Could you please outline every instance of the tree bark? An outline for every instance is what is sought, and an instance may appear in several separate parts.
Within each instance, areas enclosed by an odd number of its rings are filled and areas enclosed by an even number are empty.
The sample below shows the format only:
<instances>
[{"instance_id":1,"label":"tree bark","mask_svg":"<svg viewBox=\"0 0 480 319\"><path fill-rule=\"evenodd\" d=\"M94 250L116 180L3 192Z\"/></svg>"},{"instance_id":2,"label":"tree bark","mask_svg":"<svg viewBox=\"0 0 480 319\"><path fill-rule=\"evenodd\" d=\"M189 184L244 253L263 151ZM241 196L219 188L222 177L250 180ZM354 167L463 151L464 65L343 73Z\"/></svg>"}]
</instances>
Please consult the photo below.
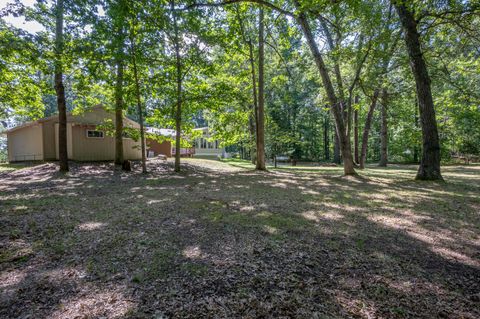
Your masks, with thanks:
<instances>
[{"instance_id":1,"label":"tree bark","mask_svg":"<svg viewBox=\"0 0 480 319\"><path fill-rule=\"evenodd\" d=\"M359 118L358 109L355 109L354 112L354 153L355 163L359 164ZM355 98L355 103L357 106L359 102L359 98L357 95Z\"/></svg>"},{"instance_id":2,"label":"tree bark","mask_svg":"<svg viewBox=\"0 0 480 319\"><path fill-rule=\"evenodd\" d=\"M180 52L179 34L177 20L177 14L174 9L175 9L175 5L174 1L171 1L171 10L173 15L174 25L174 45L176 61L176 93L177 101L175 111L175 125L176 129L175 148L176 151L175 156L174 172L180 172L180 166L181 144L181 128L182 96L182 66Z\"/></svg>"},{"instance_id":3,"label":"tree bark","mask_svg":"<svg viewBox=\"0 0 480 319\"><path fill-rule=\"evenodd\" d=\"M338 58L334 57L334 72L340 98L340 102L344 101L345 99L343 86L343 82L340 69L340 66L338 62ZM336 49L336 46L329 28L328 28L327 24L323 18L319 16L319 20L324 34L327 40L328 45L330 50L332 51ZM337 164L341 164L340 148L340 144L338 134L335 130L334 139L334 151L333 162Z\"/></svg>"},{"instance_id":4,"label":"tree bark","mask_svg":"<svg viewBox=\"0 0 480 319\"><path fill-rule=\"evenodd\" d=\"M124 69L122 57L117 56L116 60L117 68L117 74L115 90L115 165L123 165L124 158L123 157L123 89L124 73Z\"/></svg>"},{"instance_id":5,"label":"tree bark","mask_svg":"<svg viewBox=\"0 0 480 319\"><path fill-rule=\"evenodd\" d=\"M345 100L344 88L343 87L343 82L341 74L340 67L338 59L336 55L334 55L333 58L334 64L334 68L335 80L336 80L339 93L340 100L343 101ZM337 47L335 42L334 41L331 33L324 18L323 17L319 17L319 19L322 29L327 41L328 45L330 51L334 51ZM339 37L340 36L337 36L337 41Z\"/></svg>"},{"instance_id":6,"label":"tree bark","mask_svg":"<svg viewBox=\"0 0 480 319\"><path fill-rule=\"evenodd\" d=\"M255 148L256 143L256 139L255 137L256 133L255 122L255 113L256 107L254 106L252 107L253 111L249 116L249 123L250 143L249 147L250 153L250 157L251 163L255 165L256 163L256 146Z\"/></svg>"},{"instance_id":7,"label":"tree bark","mask_svg":"<svg viewBox=\"0 0 480 319\"><path fill-rule=\"evenodd\" d=\"M416 177L419 180L443 180L440 168L440 146L433 100L431 91L430 78L421 47L420 39L420 35L417 28L417 24L413 12L406 5L404 1L394 1L394 5L399 16L404 32L405 41L410 61L412 72L415 78L422 130L423 148L421 162Z\"/></svg>"},{"instance_id":8,"label":"tree bark","mask_svg":"<svg viewBox=\"0 0 480 319\"><path fill-rule=\"evenodd\" d=\"M251 40L248 40L247 42L249 49L249 59L251 71L252 83L252 87L253 111L249 123L252 136L251 158L252 164L256 164L257 152L257 137L256 139L258 122L257 120L258 108L257 80L256 79L255 63L253 49L253 45Z\"/></svg>"},{"instance_id":9,"label":"tree bark","mask_svg":"<svg viewBox=\"0 0 480 319\"><path fill-rule=\"evenodd\" d=\"M322 56L317 45L306 16L304 12L300 12L297 19L306 39L315 61L317 67L321 76L323 85L325 89L330 104L330 108L335 119L336 129L339 139L339 143L344 165L344 175L356 175L351 148L351 142L347 137L344 117L341 106L338 102L332 83ZM295 4L297 8L301 10L299 3L296 0Z\"/></svg>"},{"instance_id":10,"label":"tree bark","mask_svg":"<svg viewBox=\"0 0 480 319\"><path fill-rule=\"evenodd\" d=\"M135 38L132 34L131 41L131 48L133 68L135 84L136 95L137 103L137 110L139 119L140 129L141 148L142 154L142 173L147 173L146 160L146 152L145 137L143 117L143 110L141 102L141 96L139 80L136 59Z\"/></svg>"},{"instance_id":11,"label":"tree bark","mask_svg":"<svg viewBox=\"0 0 480 319\"><path fill-rule=\"evenodd\" d=\"M264 91L264 9L260 7L259 12L259 47L258 70L258 98L257 129L257 149L256 170L266 170L265 161L265 153L264 130L264 104L265 100Z\"/></svg>"},{"instance_id":12,"label":"tree bark","mask_svg":"<svg viewBox=\"0 0 480 319\"><path fill-rule=\"evenodd\" d=\"M329 132L330 130L329 119L330 115L328 112L324 117L324 159L326 160L330 160L330 136Z\"/></svg>"},{"instance_id":13,"label":"tree bark","mask_svg":"<svg viewBox=\"0 0 480 319\"><path fill-rule=\"evenodd\" d=\"M251 141L250 153L250 157L252 164L256 164L256 128L258 124L257 122L258 106L257 82L256 77L254 51L252 40L246 35L245 28L237 6L235 8L243 40L247 44L249 51L248 50L249 55L248 56L250 67L252 83L252 100L253 98L252 114L249 118L249 126Z\"/></svg>"},{"instance_id":14,"label":"tree bark","mask_svg":"<svg viewBox=\"0 0 480 319\"><path fill-rule=\"evenodd\" d=\"M341 164L340 145L338 134L336 130L336 128L334 128L334 151L333 162L336 164Z\"/></svg>"},{"instance_id":15,"label":"tree bark","mask_svg":"<svg viewBox=\"0 0 480 319\"><path fill-rule=\"evenodd\" d=\"M364 130L362 138L362 146L360 160L360 168L363 169L365 168L365 164L366 160L368 143L368 139L374 112L376 104L378 99L379 91L377 88L374 92L374 93L370 107L367 116L365 123Z\"/></svg>"},{"instance_id":16,"label":"tree bark","mask_svg":"<svg viewBox=\"0 0 480 319\"><path fill-rule=\"evenodd\" d=\"M387 113L388 97L388 93L385 87L382 91L381 104L381 125L380 140L381 144L380 149L380 157L379 166L386 167L388 163L388 132Z\"/></svg>"},{"instance_id":17,"label":"tree bark","mask_svg":"<svg viewBox=\"0 0 480 319\"><path fill-rule=\"evenodd\" d=\"M419 127L419 123L418 112L419 109L418 104L418 99L416 99L415 107L414 124L415 129L416 131ZM413 152L413 159L414 163L419 163L418 158L418 154L419 152L418 147L416 139L415 142Z\"/></svg>"},{"instance_id":18,"label":"tree bark","mask_svg":"<svg viewBox=\"0 0 480 319\"><path fill-rule=\"evenodd\" d=\"M54 77L57 102L59 126L58 131L59 159L60 172L67 172L69 169L68 163L67 132L67 125L66 104L65 91L63 81L63 65L62 61L63 55L63 37L64 7L63 0L57 0L56 7L56 20L55 43L55 73Z\"/></svg>"}]
</instances>

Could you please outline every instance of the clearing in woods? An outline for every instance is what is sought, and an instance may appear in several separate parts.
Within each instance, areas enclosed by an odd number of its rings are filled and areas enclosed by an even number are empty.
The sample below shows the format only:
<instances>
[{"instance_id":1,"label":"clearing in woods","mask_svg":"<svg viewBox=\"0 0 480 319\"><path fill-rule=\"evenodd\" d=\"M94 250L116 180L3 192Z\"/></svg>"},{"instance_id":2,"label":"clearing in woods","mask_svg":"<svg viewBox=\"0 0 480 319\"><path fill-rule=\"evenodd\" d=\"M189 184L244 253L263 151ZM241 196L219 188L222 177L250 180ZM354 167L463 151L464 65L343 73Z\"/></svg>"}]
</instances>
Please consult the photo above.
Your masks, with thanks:
<instances>
[{"instance_id":1,"label":"clearing in woods","mask_svg":"<svg viewBox=\"0 0 480 319\"><path fill-rule=\"evenodd\" d=\"M455 166L443 168L445 183L417 182L413 180L416 166L393 166L385 169L370 167L358 178L340 177L343 169L334 167L299 167L260 173L252 171L246 164L190 159L183 164L183 173L174 175L171 163L148 162L150 174L142 175L137 164L132 173L114 173L110 164L73 164L67 176L59 175L55 163L17 169L13 166L1 167L0 172L0 318L87 318L91 317L126 318L272 317L323 318L353 317L366 318L480 318L480 166Z\"/></svg>"}]
</instances>

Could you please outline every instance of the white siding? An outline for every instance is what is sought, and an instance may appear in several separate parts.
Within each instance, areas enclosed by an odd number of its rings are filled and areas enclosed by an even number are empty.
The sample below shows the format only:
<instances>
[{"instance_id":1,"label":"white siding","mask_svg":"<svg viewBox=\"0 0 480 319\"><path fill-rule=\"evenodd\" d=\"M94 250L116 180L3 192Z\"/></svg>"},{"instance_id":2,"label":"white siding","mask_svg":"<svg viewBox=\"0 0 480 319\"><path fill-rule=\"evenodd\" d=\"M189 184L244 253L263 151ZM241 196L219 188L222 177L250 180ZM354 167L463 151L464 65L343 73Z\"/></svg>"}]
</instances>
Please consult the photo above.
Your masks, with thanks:
<instances>
[{"instance_id":1,"label":"white siding","mask_svg":"<svg viewBox=\"0 0 480 319\"><path fill-rule=\"evenodd\" d=\"M14 131L7 134L8 142L8 159L10 162L21 161L42 160L44 159L43 148L43 143L42 124L36 124L34 125L28 126Z\"/></svg>"},{"instance_id":2,"label":"white siding","mask_svg":"<svg viewBox=\"0 0 480 319\"><path fill-rule=\"evenodd\" d=\"M199 128L194 130L202 132L202 137L196 138L194 142L195 151L195 155L200 156L220 156L224 153L225 147L219 147L220 143L220 140L206 141L211 137L207 127L203 128Z\"/></svg>"}]
</instances>

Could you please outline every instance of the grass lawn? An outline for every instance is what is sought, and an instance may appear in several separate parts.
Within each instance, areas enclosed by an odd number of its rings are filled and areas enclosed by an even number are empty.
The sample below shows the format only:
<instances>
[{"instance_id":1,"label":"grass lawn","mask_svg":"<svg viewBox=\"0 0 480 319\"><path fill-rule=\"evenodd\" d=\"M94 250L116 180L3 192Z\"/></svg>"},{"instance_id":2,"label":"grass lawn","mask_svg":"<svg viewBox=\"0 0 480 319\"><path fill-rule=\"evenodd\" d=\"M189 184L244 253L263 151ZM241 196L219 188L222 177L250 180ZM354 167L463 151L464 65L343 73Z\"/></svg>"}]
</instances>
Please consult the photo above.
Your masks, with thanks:
<instances>
[{"instance_id":1,"label":"grass lawn","mask_svg":"<svg viewBox=\"0 0 480 319\"><path fill-rule=\"evenodd\" d=\"M110 164L73 164L67 177L56 173L57 167L51 163L14 170L0 166L0 318L358 318L480 318L480 166L451 166L443 168L446 183L414 182L415 166L368 167L359 178L341 177L341 167L297 166L257 173L246 162L185 159L182 173L174 175L171 163L148 162L150 174L143 176L137 163L132 173L114 173Z\"/></svg>"},{"instance_id":2,"label":"grass lawn","mask_svg":"<svg viewBox=\"0 0 480 319\"><path fill-rule=\"evenodd\" d=\"M0 163L0 174L2 173L9 172L25 168L26 167L31 167L39 164L41 163Z\"/></svg>"}]
</instances>

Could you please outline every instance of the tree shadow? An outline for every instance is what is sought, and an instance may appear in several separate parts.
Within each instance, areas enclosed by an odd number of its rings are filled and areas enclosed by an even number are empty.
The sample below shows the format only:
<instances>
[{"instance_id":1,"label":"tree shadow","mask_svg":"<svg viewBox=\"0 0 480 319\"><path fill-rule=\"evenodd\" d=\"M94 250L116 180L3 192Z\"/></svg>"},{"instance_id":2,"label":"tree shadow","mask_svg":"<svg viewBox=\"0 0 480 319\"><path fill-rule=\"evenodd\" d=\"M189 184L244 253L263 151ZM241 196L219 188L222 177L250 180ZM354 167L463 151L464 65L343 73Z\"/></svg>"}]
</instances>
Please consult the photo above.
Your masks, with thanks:
<instances>
[{"instance_id":1,"label":"tree shadow","mask_svg":"<svg viewBox=\"0 0 480 319\"><path fill-rule=\"evenodd\" d=\"M133 318L160 316L184 318L193 317L385 317L393 318L479 317L478 294L480 287L478 232L478 188L473 184L465 187L452 182L445 185L422 184L376 173L360 179L285 170L265 174L252 171L225 172L186 166L184 173L178 175L165 168L146 176L139 174L114 175L108 168L95 167L98 171L82 168L63 180L45 173L38 181L26 182L31 187L11 185L16 189L0 196L2 208L0 238L3 248L21 240L31 252L27 260L1 261L0 272L9 285L2 287L0 316L21 317L31 313L38 317L72 317L80 313L96 316Z\"/></svg>"}]
</instances>

